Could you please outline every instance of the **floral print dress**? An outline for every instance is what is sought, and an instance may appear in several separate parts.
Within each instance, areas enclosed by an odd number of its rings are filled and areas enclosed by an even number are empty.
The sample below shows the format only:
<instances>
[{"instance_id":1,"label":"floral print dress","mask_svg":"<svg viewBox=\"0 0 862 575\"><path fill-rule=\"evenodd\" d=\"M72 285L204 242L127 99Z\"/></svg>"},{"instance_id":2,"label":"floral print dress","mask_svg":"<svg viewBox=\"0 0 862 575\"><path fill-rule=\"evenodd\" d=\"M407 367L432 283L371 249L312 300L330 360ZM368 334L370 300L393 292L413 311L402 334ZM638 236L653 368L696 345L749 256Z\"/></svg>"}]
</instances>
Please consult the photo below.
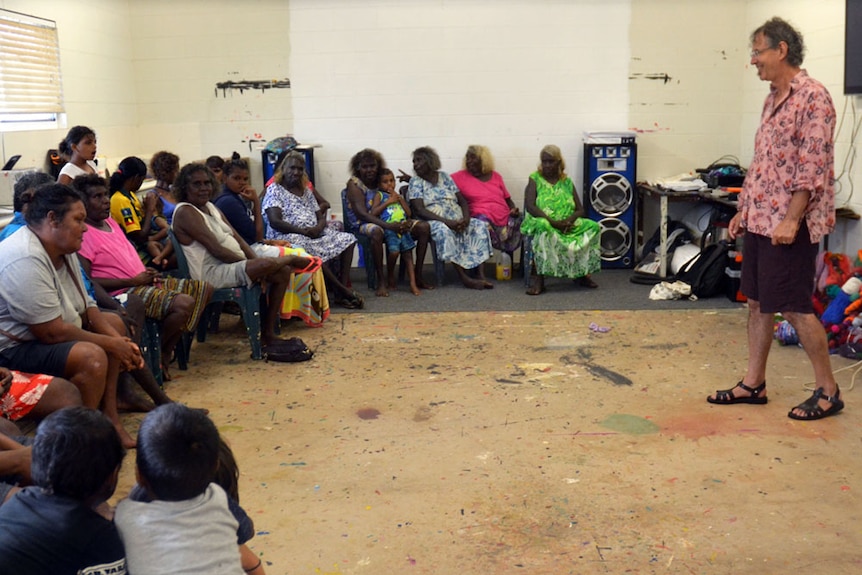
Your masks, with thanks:
<instances>
[{"instance_id":1,"label":"floral print dress","mask_svg":"<svg viewBox=\"0 0 862 575\"><path fill-rule=\"evenodd\" d=\"M489 259L491 252L490 238L486 225L476 218L471 218L469 226L464 232L457 233L440 221L429 220L432 238L436 246L437 256L441 261L453 263L465 269L474 269ZM451 220L459 220L463 218L463 213L457 199L458 188L449 175L440 170L436 185L417 176L411 178L407 194L407 200L421 199L428 210L441 217Z\"/></svg>"},{"instance_id":2,"label":"floral print dress","mask_svg":"<svg viewBox=\"0 0 862 575\"><path fill-rule=\"evenodd\" d=\"M267 239L288 241L292 246L301 248L313 256L319 257L324 261L328 261L337 257L346 249L353 245L357 241L352 234L336 230L330 226L325 227L321 237L313 238L298 233L283 233L276 230L271 226L266 212L268 208L276 207L281 209L283 220L294 226L306 228L315 226L317 222L317 213L319 206L310 189L305 189L302 197L297 196L278 184L273 182L267 187L265 196L261 204L266 230L265 234Z\"/></svg>"},{"instance_id":3,"label":"floral print dress","mask_svg":"<svg viewBox=\"0 0 862 575\"><path fill-rule=\"evenodd\" d=\"M600 225L594 221L584 217L578 218L570 231L565 234L555 228L545 218L537 218L527 213L521 228L522 233L532 237L532 248L537 274L555 277L577 278L600 271L601 266L600 237ZM574 184L570 178L561 179L555 184L551 184L543 178L540 172L536 171L529 176L537 186L536 206L554 220L563 220L575 212L575 203L573 198Z\"/></svg>"}]
</instances>

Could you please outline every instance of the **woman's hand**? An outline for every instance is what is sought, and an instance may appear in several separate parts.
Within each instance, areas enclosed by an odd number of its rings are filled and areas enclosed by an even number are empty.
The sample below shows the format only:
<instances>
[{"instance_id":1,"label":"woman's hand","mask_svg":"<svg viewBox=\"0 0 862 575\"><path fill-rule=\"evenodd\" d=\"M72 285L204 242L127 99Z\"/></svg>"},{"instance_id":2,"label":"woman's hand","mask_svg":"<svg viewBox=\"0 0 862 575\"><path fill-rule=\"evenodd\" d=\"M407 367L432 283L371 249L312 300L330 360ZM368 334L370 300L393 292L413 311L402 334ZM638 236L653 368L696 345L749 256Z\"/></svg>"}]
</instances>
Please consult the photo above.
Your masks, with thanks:
<instances>
[{"instance_id":1,"label":"woman's hand","mask_svg":"<svg viewBox=\"0 0 862 575\"><path fill-rule=\"evenodd\" d=\"M326 225L325 221L321 221L316 225L310 228L307 228L307 233L303 234L311 238L317 238L321 237Z\"/></svg>"},{"instance_id":2,"label":"woman's hand","mask_svg":"<svg viewBox=\"0 0 862 575\"><path fill-rule=\"evenodd\" d=\"M155 213L157 205L159 198L158 193L150 192L145 195L143 205L146 213L151 215Z\"/></svg>"},{"instance_id":3,"label":"woman's hand","mask_svg":"<svg viewBox=\"0 0 862 575\"><path fill-rule=\"evenodd\" d=\"M8 369L0 366L0 397L5 396L9 391L11 387L13 380L13 376L12 372Z\"/></svg>"},{"instance_id":4,"label":"woman's hand","mask_svg":"<svg viewBox=\"0 0 862 575\"><path fill-rule=\"evenodd\" d=\"M516 218L520 216L520 211L518 207L512 207L509 212L510 216Z\"/></svg>"},{"instance_id":5,"label":"woman's hand","mask_svg":"<svg viewBox=\"0 0 862 575\"><path fill-rule=\"evenodd\" d=\"M245 187L237 193L241 197L253 203L260 201L257 192L251 185Z\"/></svg>"},{"instance_id":6,"label":"woman's hand","mask_svg":"<svg viewBox=\"0 0 862 575\"><path fill-rule=\"evenodd\" d=\"M151 285L159 275L158 271L152 268L148 268L142 272L138 274L132 278L132 282L134 286L142 286Z\"/></svg>"},{"instance_id":7,"label":"woman's hand","mask_svg":"<svg viewBox=\"0 0 862 575\"><path fill-rule=\"evenodd\" d=\"M129 338L124 336L119 337L111 337L110 342L105 348L107 352L120 361L121 366L124 371L132 371L144 367L144 361L139 347Z\"/></svg>"},{"instance_id":8,"label":"woman's hand","mask_svg":"<svg viewBox=\"0 0 862 575\"><path fill-rule=\"evenodd\" d=\"M397 177L398 181L404 183L409 182L412 177L412 176L404 172L403 170L399 169L399 174Z\"/></svg>"}]
</instances>

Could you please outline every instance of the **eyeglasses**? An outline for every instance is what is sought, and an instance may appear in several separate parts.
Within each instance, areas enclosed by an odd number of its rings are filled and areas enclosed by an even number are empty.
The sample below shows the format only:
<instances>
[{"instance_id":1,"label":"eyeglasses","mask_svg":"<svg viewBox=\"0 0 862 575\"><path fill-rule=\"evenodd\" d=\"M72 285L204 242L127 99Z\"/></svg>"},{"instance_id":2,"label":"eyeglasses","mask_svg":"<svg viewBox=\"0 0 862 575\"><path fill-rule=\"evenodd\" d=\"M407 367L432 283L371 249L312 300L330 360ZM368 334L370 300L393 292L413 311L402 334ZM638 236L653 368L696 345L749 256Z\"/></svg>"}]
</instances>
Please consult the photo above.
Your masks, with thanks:
<instances>
[{"instance_id":1,"label":"eyeglasses","mask_svg":"<svg viewBox=\"0 0 862 575\"><path fill-rule=\"evenodd\" d=\"M759 57L759 55L766 51L776 49L776 47L771 46L763 49L752 49L750 52L750 58L754 58Z\"/></svg>"}]
</instances>

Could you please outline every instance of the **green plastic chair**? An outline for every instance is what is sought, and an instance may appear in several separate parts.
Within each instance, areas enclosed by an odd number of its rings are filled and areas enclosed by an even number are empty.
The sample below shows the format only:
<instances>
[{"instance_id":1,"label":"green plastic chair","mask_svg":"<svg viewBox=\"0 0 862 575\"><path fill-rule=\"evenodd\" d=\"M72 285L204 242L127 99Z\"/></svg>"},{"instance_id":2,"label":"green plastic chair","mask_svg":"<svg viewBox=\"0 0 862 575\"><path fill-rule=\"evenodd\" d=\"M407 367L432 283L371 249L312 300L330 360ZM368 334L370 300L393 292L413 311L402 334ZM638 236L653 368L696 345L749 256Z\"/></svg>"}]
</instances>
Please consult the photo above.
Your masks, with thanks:
<instances>
[{"instance_id":1,"label":"green plastic chair","mask_svg":"<svg viewBox=\"0 0 862 575\"><path fill-rule=\"evenodd\" d=\"M255 284L250 288L243 286L215 289L209 304L202 313L196 334L198 342L205 343L207 331L213 321L217 327L222 303L228 301L232 301L237 303L241 311L242 318L246 328L251 348L252 359L258 360L262 359L260 301L262 292L259 284ZM176 238L173 231L169 229L168 233L177 257L178 269L181 277L190 278L188 263L181 244Z\"/></svg>"}]
</instances>

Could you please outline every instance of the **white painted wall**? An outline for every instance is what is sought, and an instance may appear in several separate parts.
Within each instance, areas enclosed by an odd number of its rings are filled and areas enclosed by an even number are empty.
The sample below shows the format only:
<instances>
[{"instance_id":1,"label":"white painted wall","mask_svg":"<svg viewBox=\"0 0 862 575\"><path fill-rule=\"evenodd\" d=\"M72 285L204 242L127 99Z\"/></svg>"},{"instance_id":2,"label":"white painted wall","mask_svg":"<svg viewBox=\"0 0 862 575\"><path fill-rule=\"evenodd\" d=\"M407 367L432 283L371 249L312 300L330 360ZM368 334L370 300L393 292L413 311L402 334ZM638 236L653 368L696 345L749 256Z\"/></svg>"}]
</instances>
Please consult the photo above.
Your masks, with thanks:
<instances>
[{"instance_id":1,"label":"white painted wall","mask_svg":"<svg viewBox=\"0 0 862 575\"><path fill-rule=\"evenodd\" d=\"M430 145L439 152L445 171L459 170L467 145L475 143L490 146L498 168L518 204L530 172L536 168L541 147L551 142L561 146L571 175L579 183L583 130L626 130L630 8L628 1L480 0L370 0L360 3L343 0L291 0L291 63L295 134L303 142L324 144L316 153L318 187L333 202L348 177L348 158L365 146L378 149L392 168L411 172L410 152L420 145Z\"/></svg>"},{"instance_id":2,"label":"white painted wall","mask_svg":"<svg viewBox=\"0 0 862 575\"><path fill-rule=\"evenodd\" d=\"M683 0L634 0L632 9L631 40L632 47L629 77L629 124L639 135L639 156L638 179L653 180L703 168L724 155L739 155L742 104L741 93L744 69L748 61L747 29L739 23L744 19L746 2L742 0L703 3Z\"/></svg>"},{"instance_id":3,"label":"white painted wall","mask_svg":"<svg viewBox=\"0 0 862 575\"><path fill-rule=\"evenodd\" d=\"M288 61L291 43L288 36L290 15L289 2L282 0L145 0L128 0L132 32L132 64L135 70L134 87L137 95L138 147L150 154L163 148L179 154L183 163L213 155L229 156L234 150L253 160L253 183L262 188L259 147L265 142L292 132L291 89L279 89L224 92L216 89L216 83L228 81L251 81L289 78Z\"/></svg>"},{"instance_id":4,"label":"white painted wall","mask_svg":"<svg viewBox=\"0 0 862 575\"><path fill-rule=\"evenodd\" d=\"M68 126L83 124L96 129L100 155L105 155L110 170L127 154L147 158L162 148L179 154L182 162L200 159L212 154L228 155L234 150L259 161L260 153L249 149L249 139L269 140L292 131L291 93L289 89L216 93L215 84L223 81L287 79L290 44L288 39L289 3L282 0L245 0L241 3L225 0L85 0L74 2L61 0L0 0L0 7L57 21ZM6 155L23 154L17 167L43 167L46 149L55 148L66 132L66 128L58 130L2 134ZM252 171L258 185L262 186L259 168Z\"/></svg>"},{"instance_id":5,"label":"white painted wall","mask_svg":"<svg viewBox=\"0 0 862 575\"><path fill-rule=\"evenodd\" d=\"M805 68L830 88L840 115L846 100L842 94L844 0L725 0L716 3L685 0L415 0L251 0L0 0L0 7L54 19L58 23L69 126L81 123L97 129L100 149L113 163L129 153L147 157L159 149L171 149L185 161L236 150L257 159L247 141L294 133L301 142L322 144L315 154L319 189L335 204L346 179L348 158L363 146L378 148L394 168L410 169L410 152L419 145L431 145L440 152L446 171L458 170L465 147L472 143L488 144L517 203L543 144L560 144L575 182L581 183L581 134L585 130L639 130L639 178L653 178L701 168L722 154L734 154L747 164L766 86L756 78L747 61L749 31L774 14L784 16L803 30L809 47ZM5 155L23 154L20 166L42 166L46 149L55 147L67 130L1 134ZM226 80L255 80L290 77L293 89L215 95L214 84ZM856 223L841 222L832 239L831 249L854 252L859 247L862 231ZM862 194L850 194L850 178L843 175L837 201L862 212ZM836 146L839 170L850 147L850 105ZM862 183L862 162L857 161L850 175ZM668 74L669 82L644 79L644 74Z\"/></svg>"}]
</instances>

